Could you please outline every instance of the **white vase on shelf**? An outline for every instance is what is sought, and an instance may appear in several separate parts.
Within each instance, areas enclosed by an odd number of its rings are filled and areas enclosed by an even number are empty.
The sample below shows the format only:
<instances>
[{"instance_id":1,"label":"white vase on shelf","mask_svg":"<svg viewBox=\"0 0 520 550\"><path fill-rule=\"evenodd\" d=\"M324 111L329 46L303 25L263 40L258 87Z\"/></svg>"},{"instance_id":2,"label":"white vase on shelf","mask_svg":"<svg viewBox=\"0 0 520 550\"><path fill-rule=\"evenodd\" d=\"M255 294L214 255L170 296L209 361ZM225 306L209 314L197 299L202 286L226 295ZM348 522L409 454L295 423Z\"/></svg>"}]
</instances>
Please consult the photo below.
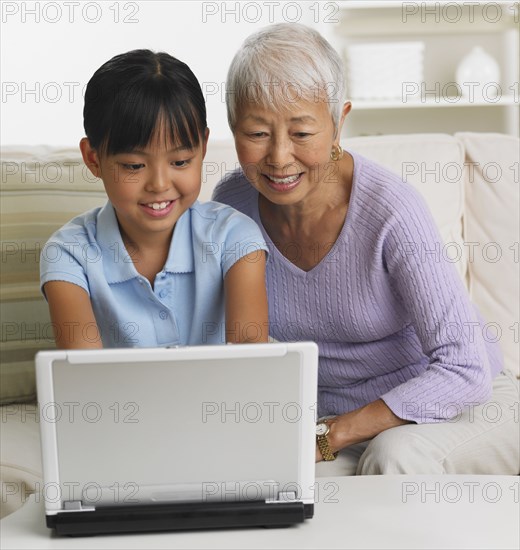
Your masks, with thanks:
<instances>
[{"instance_id":1,"label":"white vase on shelf","mask_svg":"<svg viewBox=\"0 0 520 550\"><path fill-rule=\"evenodd\" d=\"M459 63L456 70L456 81L461 90L462 96L470 101L476 100L480 101L484 100L493 101L497 96L501 95L500 83L500 68L496 60L480 46L475 46Z\"/></svg>"}]
</instances>

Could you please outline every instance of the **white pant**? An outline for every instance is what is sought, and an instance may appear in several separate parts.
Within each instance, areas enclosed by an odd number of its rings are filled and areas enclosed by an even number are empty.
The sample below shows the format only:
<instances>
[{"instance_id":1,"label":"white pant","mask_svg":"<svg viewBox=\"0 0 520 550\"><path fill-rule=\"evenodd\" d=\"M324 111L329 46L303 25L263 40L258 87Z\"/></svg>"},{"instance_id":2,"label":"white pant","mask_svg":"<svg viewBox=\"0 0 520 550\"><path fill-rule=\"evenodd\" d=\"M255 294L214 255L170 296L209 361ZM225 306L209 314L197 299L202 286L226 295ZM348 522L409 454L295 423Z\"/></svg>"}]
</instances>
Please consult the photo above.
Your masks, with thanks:
<instances>
[{"instance_id":1,"label":"white pant","mask_svg":"<svg viewBox=\"0 0 520 550\"><path fill-rule=\"evenodd\" d=\"M343 449L334 462L321 462L316 464L316 476L397 474L484 474L515 475L520 473L519 381L511 373L500 373L494 380L492 397L488 403L468 409L450 421L430 424L409 424L389 429L381 433L371 440Z\"/></svg>"}]
</instances>

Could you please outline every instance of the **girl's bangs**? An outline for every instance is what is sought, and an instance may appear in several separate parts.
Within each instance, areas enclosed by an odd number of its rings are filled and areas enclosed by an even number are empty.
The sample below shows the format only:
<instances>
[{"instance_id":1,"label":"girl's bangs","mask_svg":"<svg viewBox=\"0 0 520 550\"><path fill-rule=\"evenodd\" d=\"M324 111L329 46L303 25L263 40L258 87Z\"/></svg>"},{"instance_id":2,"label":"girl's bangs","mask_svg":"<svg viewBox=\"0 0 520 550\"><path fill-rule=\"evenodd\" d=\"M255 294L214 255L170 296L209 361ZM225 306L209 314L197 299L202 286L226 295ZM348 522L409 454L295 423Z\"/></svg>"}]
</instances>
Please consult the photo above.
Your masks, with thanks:
<instances>
[{"instance_id":1,"label":"girl's bangs","mask_svg":"<svg viewBox=\"0 0 520 550\"><path fill-rule=\"evenodd\" d=\"M166 144L172 144L176 147L196 148L200 142L200 137L204 129L199 128L200 124L197 119L194 107L181 96L179 101L171 102L172 92L163 86L152 86L145 91L142 85L138 91L130 89L120 96L114 105L109 132L103 148L106 154L113 155L147 147L158 136L164 139Z\"/></svg>"}]
</instances>

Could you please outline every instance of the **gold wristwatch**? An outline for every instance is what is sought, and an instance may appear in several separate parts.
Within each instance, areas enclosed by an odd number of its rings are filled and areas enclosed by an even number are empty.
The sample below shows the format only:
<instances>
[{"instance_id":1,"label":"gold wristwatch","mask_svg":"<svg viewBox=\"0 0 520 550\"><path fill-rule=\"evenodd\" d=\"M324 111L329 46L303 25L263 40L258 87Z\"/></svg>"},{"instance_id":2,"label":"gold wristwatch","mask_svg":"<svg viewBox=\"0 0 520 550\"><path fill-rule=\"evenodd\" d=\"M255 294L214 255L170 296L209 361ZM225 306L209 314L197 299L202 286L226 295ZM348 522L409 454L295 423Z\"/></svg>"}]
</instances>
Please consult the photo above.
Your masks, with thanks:
<instances>
[{"instance_id":1,"label":"gold wristwatch","mask_svg":"<svg viewBox=\"0 0 520 550\"><path fill-rule=\"evenodd\" d=\"M332 461L337 458L338 452L333 453L330 448L327 436L330 430L330 426L325 422L319 422L316 426L316 441L319 449L324 461Z\"/></svg>"}]
</instances>

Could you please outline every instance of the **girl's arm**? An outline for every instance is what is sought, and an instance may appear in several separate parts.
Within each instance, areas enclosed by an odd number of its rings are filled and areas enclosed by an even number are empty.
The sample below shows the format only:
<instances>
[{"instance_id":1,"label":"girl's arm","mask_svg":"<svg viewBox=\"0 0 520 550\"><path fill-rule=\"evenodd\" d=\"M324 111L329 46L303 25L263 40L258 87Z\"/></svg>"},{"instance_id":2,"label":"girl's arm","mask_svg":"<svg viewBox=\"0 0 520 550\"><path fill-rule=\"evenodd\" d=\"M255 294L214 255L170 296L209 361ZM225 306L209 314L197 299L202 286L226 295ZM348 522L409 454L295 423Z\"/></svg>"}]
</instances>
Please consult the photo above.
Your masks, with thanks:
<instances>
[{"instance_id":1,"label":"girl's arm","mask_svg":"<svg viewBox=\"0 0 520 550\"><path fill-rule=\"evenodd\" d=\"M48 303L57 349L91 349L102 348L102 342L88 293L82 288L72 283L61 281L50 281L44 284L44 290Z\"/></svg>"},{"instance_id":2,"label":"girl's arm","mask_svg":"<svg viewBox=\"0 0 520 550\"><path fill-rule=\"evenodd\" d=\"M266 256L264 250L258 250L239 259L228 271L224 279L226 319L226 343L243 343L268 342L268 316L267 293L265 285L265 274Z\"/></svg>"}]
</instances>

